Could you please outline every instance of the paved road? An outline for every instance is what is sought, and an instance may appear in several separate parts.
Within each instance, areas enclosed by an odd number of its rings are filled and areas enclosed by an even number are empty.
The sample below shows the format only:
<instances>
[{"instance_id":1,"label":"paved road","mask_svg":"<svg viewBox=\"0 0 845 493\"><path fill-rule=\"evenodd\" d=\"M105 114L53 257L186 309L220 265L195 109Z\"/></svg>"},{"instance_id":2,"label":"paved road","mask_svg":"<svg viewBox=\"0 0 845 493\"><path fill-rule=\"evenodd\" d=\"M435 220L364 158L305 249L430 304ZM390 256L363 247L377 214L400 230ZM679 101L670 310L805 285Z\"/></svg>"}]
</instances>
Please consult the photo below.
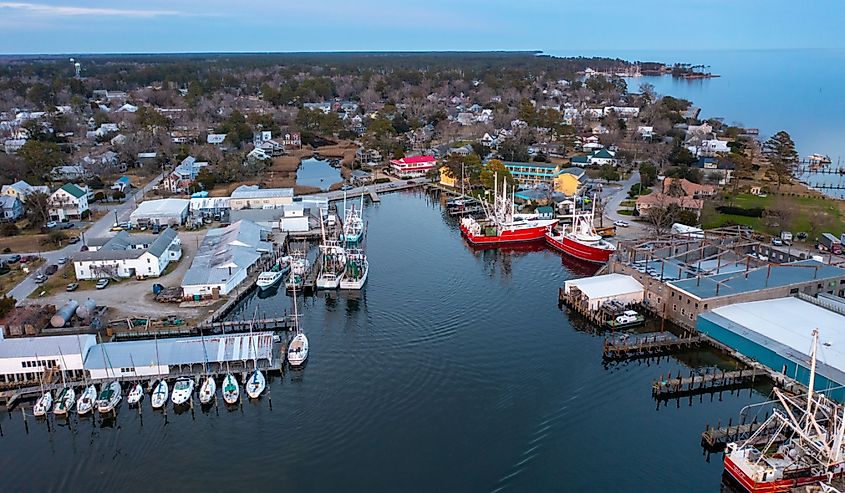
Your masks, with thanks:
<instances>
[{"instance_id":1,"label":"paved road","mask_svg":"<svg viewBox=\"0 0 845 493\"><path fill-rule=\"evenodd\" d=\"M623 200L627 199L627 194L631 186L640 182L640 176L638 171L634 171L625 181L621 182L621 187L607 197L604 209L604 217L612 223L618 221L625 221L631 225L627 228L617 228L617 235L624 238L628 238L640 236L646 231L645 225L633 220L631 216L625 216L617 213Z\"/></svg>"},{"instance_id":2,"label":"paved road","mask_svg":"<svg viewBox=\"0 0 845 493\"><path fill-rule=\"evenodd\" d=\"M115 207L114 212L103 217L91 225L84 234L85 239L113 235L109 230L114 223L116 214L119 222L127 221L129 216L136 206L137 202L163 179L163 174L160 174L142 188L138 190L123 203ZM61 257L70 257L81 249L82 242L68 245L61 249L47 252L32 252L28 255L38 255L45 259L45 265L56 264ZM31 273L7 294L17 300L18 305L38 287L34 280L35 274L41 270Z\"/></svg>"}]
</instances>

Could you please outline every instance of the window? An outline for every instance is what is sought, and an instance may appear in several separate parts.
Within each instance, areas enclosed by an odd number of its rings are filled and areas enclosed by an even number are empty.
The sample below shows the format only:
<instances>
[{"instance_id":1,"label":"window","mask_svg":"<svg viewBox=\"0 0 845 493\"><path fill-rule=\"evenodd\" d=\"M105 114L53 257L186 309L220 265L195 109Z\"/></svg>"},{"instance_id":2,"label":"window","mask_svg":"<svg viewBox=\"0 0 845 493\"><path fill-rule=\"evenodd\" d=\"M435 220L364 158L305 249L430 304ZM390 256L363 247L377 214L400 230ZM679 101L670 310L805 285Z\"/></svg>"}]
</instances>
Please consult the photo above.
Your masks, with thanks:
<instances>
[{"instance_id":1,"label":"window","mask_svg":"<svg viewBox=\"0 0 845 493\"><path fill-rule=\"evenodd\" d=\"M695 308L697 309L699 308L699 304L697 303L695 303Z\"/></svg>"},{"instance_id":2,"label":"window","mask_svg":"<svg viewBox=\"0 0 845 493\"><path fill-rule=\"evenodd\" d=\"M792 295L796 294L800 291L799 290L798 288L792 288L791 290L790 288L789 294Z\"/></svg>"},{"instance_id":3,"label":"window","mask_svg":"<svg viewBox=\"0 0 845 493\"><path fill-rule=\"evenodd\" d=\"M708 304L705 303L703 306L703 307L705 310L708 309Z\"/></svg>"},{"instance_id":4,"label":"window","mask_svg":"<svg viewBox=\"0 0 845 493\"><path fill-rule=\"evenodd\" d=\"M677 311L677 305L675 304L673 304L673 311Z\"/></svg>"}]
</instances>

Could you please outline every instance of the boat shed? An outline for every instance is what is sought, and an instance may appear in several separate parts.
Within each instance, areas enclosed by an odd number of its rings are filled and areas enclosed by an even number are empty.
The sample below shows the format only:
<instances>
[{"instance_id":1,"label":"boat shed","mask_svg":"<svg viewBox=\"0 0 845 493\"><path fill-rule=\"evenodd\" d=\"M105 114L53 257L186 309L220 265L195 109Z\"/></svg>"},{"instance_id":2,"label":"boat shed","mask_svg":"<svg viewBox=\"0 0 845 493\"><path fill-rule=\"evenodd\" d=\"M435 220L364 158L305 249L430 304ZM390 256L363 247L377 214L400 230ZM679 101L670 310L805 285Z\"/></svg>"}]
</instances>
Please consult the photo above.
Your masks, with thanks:
<instances>
[{"instance_id":1,"label":"boat shed","mask_svg":"<svg viewBox=\"0 0 845 493\"><path fill-rule=\"evenodd\" d=\"M568 280L564 282L564 293L568 298L577 298L577 303L590 311L596 311L604 302L615 301L627 305L642 302L644 297L644 288L642 284L631 276L615 273L598 276Z\"/></svg>"},{"instance_id":2,"label":"boat shed","mask_svg":"<svg viewBox=\"0 0 845 493\"><path fill-rule=\"evenodd\" d=\"M253 369L253 359L260 370L274 367L273 349L274 343L272 332L258 332L250 334L229 334L220 336L194 337L151 340L141 340L103 343L94 345L90 350L85 361L85 367L89 372L92 379L126 378L168 375L175 377L183 375L194 375L203 373L208 361L208 371L215 373L226 372L227 363L231 371L244 371Z\"/></svg>"},{"instance_id":3,"label":"boat shed","mask_svg":"<svg viewBox=\"0 0 845 493\"><path fill-rule=\"evenodd\" d=\"M845 396L845 362L845 310L803 294L801 297L789 297L741 303L720 307L701 314L697 318L698 330L735 351L806 385L809 383L809 364L812 347L812 330L819 330L819 341L815 390L836 389L831 392L831 397L841 401Z\"/></svg>"},{"instance_id":4,"label":"boat shed","mask_svg":"<svg viewBox=\"0 0 845 493\"><path fill-rule=\"evenodd\" d=\"M149 226L156 224L161 226L168 225L182 225L186 222L191 201L186 199L182 199L168 198L169 199L148 200L141 203L138 206L130 215L130 223L132 227Z\"/></svg>"},{"instance_id":5,"label":"boat shed","mask_svg":"<svg viewBox=\"0 0 845 493\"><path fill-rule=\"evenodd\" d=\"M84 370L83 362L84 356L96 342L95 335L66 335L16 338L0 340L0 382L35 380L42 376L47 369L64 370L68 371L70 376L81 377Z\"/></svg>"}]
</instances>

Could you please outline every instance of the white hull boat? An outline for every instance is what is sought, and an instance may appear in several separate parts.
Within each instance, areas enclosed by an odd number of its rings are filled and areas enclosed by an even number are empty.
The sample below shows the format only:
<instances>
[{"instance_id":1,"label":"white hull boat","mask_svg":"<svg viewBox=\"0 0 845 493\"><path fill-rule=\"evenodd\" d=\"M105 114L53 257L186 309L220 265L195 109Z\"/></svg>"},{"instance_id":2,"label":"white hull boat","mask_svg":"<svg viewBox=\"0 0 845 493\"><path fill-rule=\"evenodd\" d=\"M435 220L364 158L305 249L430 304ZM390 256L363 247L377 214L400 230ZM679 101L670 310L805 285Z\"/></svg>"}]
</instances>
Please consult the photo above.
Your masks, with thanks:
<instances>
[{"instance_id":1,"label":"white hull boat","mask_svg":"<svg viewBox=\"0 0 845 493\"><path fill-rule=\"evenodd\" d=\"M161 409L166 405L169 393L169 388L167 382L164 380L160 380L156 385L151 396L151 404L154 409Z\"/></svg>"},{"instance_id":2,"label":"white hull boat","mask_svg":"<svg viewBox=\"0 0 845 493\"><path fill-rule=\"evenodd\" d=\"M212 376L208 376L203 382L199 392L199 397L201 404L207 404L211 402L215 397L216 393L216 384L215 380Z\"/></svg>"},{"instance_id":3,"label":"white hull boat","mask_svg":"<svg viewBox=\"0 0 845 493\"><path fill-rule=\"evenodd\" d=\"M131 389L127 396L127 403L133 406L138 404L142 399L144 395L143 387L140 383L136 383Z\"/></svg>"},{"instance_id":4,"label":"white hull boat","mask_svg":"<svg viewBox=\"0 0 845 493\"><path fill-rule=\"evenodd\" d=\"M266 385L266 381L263 374L260 370L256 370L250 374L250 375L245 386L246 392L251 399L257 399L263 392Z\"/></svg>"},{"instance_id":5,"label":"white hull boat","mask_svg":"<svg viewBox=\"0 0 845 493\"><path fill-rule=\"evenodd\" d=\"M278 283L284 276L286 272L279 270L281 271L266 271L261 273L258 278L256 282L257 287L262 290L268 289Z\"/></svg>"},{"instance_id":6,"label":"white hull boat","mask_svg":"<svg viewBox=\"0 0 845 493\"><path fill-rule=\"evenodd\" d=\"M52 391L47 391L38 399L33 407L32 412L34 416L39 417L45 416L49 411L52 407L53 400Z\"/></svg>"},{"instance_id":7,"label":"white hull boat","mask_svg":"<svg viewBox=\"0 0 845 493\"><path fill-rule=\"evenodd\" d=\"M84 415L89 413L92 411L97 395L96 387L92 384L83 390L77 402L77 413L80 415Z\"/></svg>"},{"instance_id":8,"label":"white hull boat","mask_svg":"<svg viewBox=\"0 0 845 493\"><path fill-rule=\"evenodd\" d=\"M308 356L309 348L309 343L307 338L304 333L298 333L292 340L287 351L287 358L290 365L294 367L300 366L305 363Z\"/></svg>"},{"instance_id":9,"label":"white hull boat","mask_svg":"<svg viewBox=\"0 0 845 493\"><path fill-rule=\"evenodd\" d=\"M358 254L350 254L344 277L340 281L339 288L345 290L358 290L362 289L367 279L369 267L368 261L364 253Z\"/></svg>"},{"instance_id":10,"label":"white hull boat","mask_svg":"<svg viewBox=\"0 0 845 493\"><path fill-rule=\"evenodd\" d=\"M238 383L234 376L229 372L223 380L222 389L222 393L225 404L233 404L237 403L239 396L239 388Z\"/></svg>"},{"instance_id":11,"label":"white hull boat","mask_svg":"<svg viewBox=\"0 0 845 493\"><path fill-rule=\"evenodd\" d=\"M120 385L118 381L113 381L103 387L96 402L98 412L103 413L108 413L114 411L122 398L122 394Z\"/></svg>"},{"instance_id":12,"label":"white hull boat","mask_svg":"<svg viewBox=\"0 0 845 493\"><path fill-rule=\"evenodd\" d=\"M310 267L310 262L305 258L296 258L291 263L291 268L285 284L287 289L301 288L303 285L305 277Z\"/></svg>"},{"instance_id":13,"label":"white hull boat","mask_svg":"<svg viewBox=\"0 0 845 493\"><path fill-rule=\"evenodd\" d=\"M75 392L72 387L65 387L57 397L53 410L53 414L61 416L67 415L75 403L76 399Z\"/></svg>"},{"instance_id":14,"label":"white hull boat","mask_svg":"<svg viewBox=\"0 0 845 493\"><path fill-rule=\"evenodd\" d=\"M194 385L194 380L191 378L178 378L174 385L171 397L173 404L177 406L187 403L193 393Z\"/></svg>"}]
</instances>

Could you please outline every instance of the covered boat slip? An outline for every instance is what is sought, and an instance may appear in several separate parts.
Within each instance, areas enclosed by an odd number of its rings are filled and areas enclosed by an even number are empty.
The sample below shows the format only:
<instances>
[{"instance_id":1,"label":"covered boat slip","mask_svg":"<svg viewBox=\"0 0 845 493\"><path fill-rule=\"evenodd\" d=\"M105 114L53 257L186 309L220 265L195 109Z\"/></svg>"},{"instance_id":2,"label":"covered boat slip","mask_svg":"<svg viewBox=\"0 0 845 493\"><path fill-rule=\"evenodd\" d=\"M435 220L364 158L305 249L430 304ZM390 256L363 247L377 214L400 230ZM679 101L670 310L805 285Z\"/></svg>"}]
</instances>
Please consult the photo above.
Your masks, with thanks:
<instances>
[{"instance_id":1,"label":"covered boat slip","mask_svg":"<svg viewBox=\"0 0 845 493\"><path fill-rule=\"evenodd\" d=\"M609 274L578 279L565 280L562 294L568 298L577 297L587 310L592 311L598 310L601 305L607 302L615 301L627 305L643 302L644 296L644 288L638 281L631 276L620 274Z\"/></svg>"},{"instance_id":2,"label":"covered boat slip","mask_svg":"<svg viewBox=\"0 0 845 493\"><path fill-rule=\"evenodd\" d=\"M154 340L146 340L104 343L93 346L89 352L84 365L93 379L110 379L133 380L136 376L143 377L166 375L170 377L191 376L204 373L208 361L208 371L212 373L227 373L227 365L232 372L252 370L254 360L259 369L272 370L279 369L284 358L276 358L282 352L282 345L274 341L274 335L270 332L258 332L250 334L231 334L215 336L208 336L203 339L198 337Z\"/></svg>"},{"instance_id":3,"label":"covered boat slip","mask_svg":"<svg viewBox=\"0 0 845 493\"><path fill-rule=\"evenodd\" d=\"M841 313L798 298L791 297L771 300L742 303L721 307L699 315L697 325L698 330L736 351L761 363L776 372L780 372L806 385L809 383L809 364L813 329L818 329L820 335L816 376L814 385L816 392L830 389L829 396L841 402L845 400L845 389L841 388L845 381L845 316Z\"/></svg>"}]
</instances>

